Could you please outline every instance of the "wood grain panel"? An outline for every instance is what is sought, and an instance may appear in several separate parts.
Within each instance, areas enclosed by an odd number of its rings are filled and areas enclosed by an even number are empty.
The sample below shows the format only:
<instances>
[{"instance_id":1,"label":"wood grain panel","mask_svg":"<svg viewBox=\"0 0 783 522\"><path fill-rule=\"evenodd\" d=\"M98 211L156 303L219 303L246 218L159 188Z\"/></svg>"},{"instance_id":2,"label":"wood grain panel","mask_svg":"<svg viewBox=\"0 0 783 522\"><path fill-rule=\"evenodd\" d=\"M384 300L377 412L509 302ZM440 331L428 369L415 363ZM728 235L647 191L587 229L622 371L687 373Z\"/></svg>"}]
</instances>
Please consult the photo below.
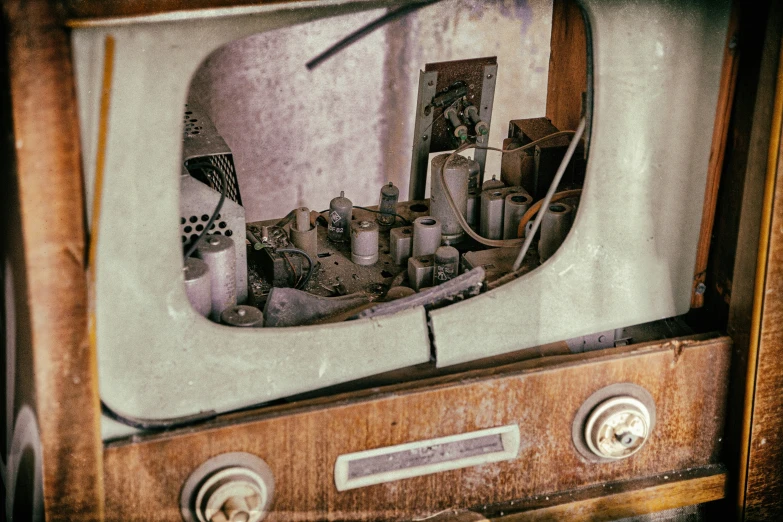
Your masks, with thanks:
<instances>
[{"instance_id":1,"label":"wood grain panel","mask_svg":"<svg viewBox=\"0 0 783 522\"><path fill-rule=\"evenodd\" d=\"M774 110L773 136L769 169L774 177L774 191L772 196L771 217L768 228L762 227L762 234L769 233L768 248L766 252L766 275L762 289L763 294L759 339L755 362L755 388L751 398L752 409L745 495L745 520L783 520L783 396L780 391L783 383L783 280L783 63L779 62L778 82ZM751 355L748 363L753 365L754 359ZM783 58L783 44L780 48Z\"/></svg>"},{"instance_id":2,"label":"wood grain panel","mask_svg":"<svg viewBox=\"0 0 783 522\"><path fill-rule=\"evenodd\" d=\"M274 513L267 520L372 520L427 516L442 510L528 497L538 494L715 463L720 451L731 343L728 337L701 341L694 340L540 359L498 369L482 370L387 390L360 397L344 396L223 419L198 428L110 444L105 451L107 513L118 520L174 520L178 514L178 492L191 470L210 457L229 451L245 451L260 456L272 467L276 482ZM520 425L522 448L519 459L337 493L333 475L334 462L340 454L511 424ZM632 459L608 464L593 464L576 453L571 438L571 425L578 407L596 390L616 382L632 382L649 389L656 402L658 420L649 444Z\"/></svg>"},{"instance_id":3,"label":"wood grain panel","mask_svg":"<svg viewBox=\"0 0 783 522\"><path fill-rule=\"evenodd\" d=\"M581 9L575 0L554 0L553 7L549 70L547 91L546 115L559 130L572 130L577 128L582 115L582 95L587 89L587 55L586 32Z\"/></svg>"},{"instance_id":4,"label":"wood grain panel","mask_svg":"<svg viewBox=\"0 0 783 522\"><path fill-rule=\"evenodd\" d=\"M427 522L477 522L490 520L500 522L551 521L567 520L572 521L592 521L615 520L705 503L723 499L726 494L727 476L725 468L719 464L679 471L668 472L653 476L605 483L588 487L552 493L491 506L479 506L469 510L448 510L427 519Z\"/></svg>"},{"instance_id":5,"label":"wood grain panel","mask_svg":"<svg viewBox=\"0 0 783 522\"><path fill-rule=\"evenodd\" d=\"M740 0L733 0L726 39L715 120L708 167L706 186L694 274L691 303L692 309L704 306L704 300L708 263L722 170L723 170L730 121L738 72L739 59L738 53Z\"/></svg>"},{"instance_id":6,"label":"wood grain panel","mask_svg":"<svg viewBox=\"0 0 783 522\"><path fill-rule=\"evenodd\" d=\"M493 506L491 511L483 511L488 519L506 522L518 522L552 520L589 521L614 520L693 505L723 499L726 493L727 478L725 468L717 465L659 474L655 476L602 484L538 497L500 506Z\"/></svg>"},{"instance_id":7,"label":"wood grain panel","mask_svg":"<svg viewBox=\"0 0 783 522\"><path fill-rule=\"evenodd\" d=\"M69 35L53 2L41 0L3 2L8 29L8 47L13 126L26 274L31 323L37 411L43 451L46 516L48 520L96 520L102 517L102 471L95 355L87 340L87 296L85 270L85 231L79 136Z\"/></svg>"}]
</instances>

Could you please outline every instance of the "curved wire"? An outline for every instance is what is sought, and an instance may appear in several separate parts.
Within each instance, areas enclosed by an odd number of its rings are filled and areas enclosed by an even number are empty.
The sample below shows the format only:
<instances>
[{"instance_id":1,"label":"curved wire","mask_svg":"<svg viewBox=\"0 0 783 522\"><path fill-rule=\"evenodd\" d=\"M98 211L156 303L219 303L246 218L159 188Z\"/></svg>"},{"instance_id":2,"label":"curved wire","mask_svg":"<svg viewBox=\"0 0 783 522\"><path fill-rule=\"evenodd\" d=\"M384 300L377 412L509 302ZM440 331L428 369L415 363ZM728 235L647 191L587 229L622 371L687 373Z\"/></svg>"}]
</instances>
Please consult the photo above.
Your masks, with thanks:
<instances>
[{"instance_id":1,"label":"curved wire","mask_svg":"<svg viewBox=\"0 0 783 522\"><path fill-rule=\"evenodd\" d=\"M417 10L440 1L441 0L427 0L420 2L403 6L390 12L358 29L340 40L314 58L307 62L306 66L308 70L313 70L321 64L344 49L355 43L376 30L391 22L414 12Z\"/></svg>"},{"instance_id":2,"label":"curved wire","mask_svg":"<svg viewBox=\"0 0 783 522\"><path fill-rule=\"evenodd\" d=\"M308 253L303 250L296 248L279 248L274 251L280 253L291 253L298 254L304 256L307 260L309 264L309 268L307 274L304 279L301 283L297 285L297 289L301 289L305 287L309 281L312 275L315 264L312 258Z\"/></svg>"},{"instance_id":3,"label":"curved wire","mask_svg":"<svg viewBox=\"0 0 783 522\"><path fill-rule=\"evenodd\" d=\"M412 224L410 221L399 214L395 213L390 213L390 214L395 216L395 218L399 218L406 226L408 226ZM355 208L378 214L384 214L384 213L378 210L374 210L369 208L360 206L355 206L354 204L353 208Z\"/></svg>"},{"instance_id":4,"label":"curved wire","mask_svg":"<svg viewBox=\"0 0 783 522\"><path fill-rule=\"evenodd\" d=\"M200 243L204 238L214 223L221 210L225 200L227 189L227 180L226 173L218 166L207 163L194 163L187 166L191 168L211 169L220 175L221 179L221 194L217 205L201 233L185 252L184 257L186 259L192 255Z\"/></svg>"}]
</instances>

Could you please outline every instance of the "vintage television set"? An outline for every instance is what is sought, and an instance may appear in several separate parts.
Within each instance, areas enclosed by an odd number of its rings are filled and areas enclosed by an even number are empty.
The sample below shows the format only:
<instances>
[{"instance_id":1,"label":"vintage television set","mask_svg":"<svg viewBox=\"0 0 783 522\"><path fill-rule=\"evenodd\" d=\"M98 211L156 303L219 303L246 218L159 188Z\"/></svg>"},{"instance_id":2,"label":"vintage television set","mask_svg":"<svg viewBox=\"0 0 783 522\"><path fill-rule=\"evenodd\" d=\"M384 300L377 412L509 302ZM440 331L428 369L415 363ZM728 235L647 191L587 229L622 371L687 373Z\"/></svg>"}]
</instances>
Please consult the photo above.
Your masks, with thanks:
<instances>
[{"instance_id":1,"label":"vintage television set","mask_svg":"<svg viewBox=\"0 0 783 522\"><path fill-rule=\"evenodd\" d=\"M92 256L92 301L102 400L117 413L138 418L165 419L231 410L433 360L440 367L683 314L688 310L702 208L690 202L703 200L728 12L726 6L619 5L601 1L585 3L589 56L584 108L586 165L584 187L571 231L552 259L514 281L461 302L429 312L419 305L382 317L315 326L249 329L227 327L205 319L190 307L183 282L181 227L180 177L183 169L183 122L190 81L202 62L220 46L242 37L383 5L361 2L269 6L201 15L185 21L152 19L139 23L76 28L73 34L88 200L93 201L90 220ZM309 140L309 133L338 132L320 128L286 136L286 140ZM238 250L245 251L245 234L237 229L233 237ZM410 125L413 115L399 113L400 124ZM241 191L264 190L262 172L260 183ZM498 64L500 76L514 64ZM466 49L465 58L478 58ZM271 94L268 103L280 103ZM309 74L330 74L317 69Z\"/></svg>"},{"instance_id":2,"label":"vintage television set","mask_svg":"<svg viewBox=\"0 0 783 522\"><path fill-rule=\"evenodd\" d=\"M584 30L575 39L580 82L568 83L547 67L551 5L520 2L334 0L272 3L72 22L71 36L87 210L90 341L96 353L108 506L123 519L141 511L148 519L247 520L332 517L368 520L431 515L443 509L500 504L538 493L715 464L723 428L729 350L713 336L693 333L679 317L690 310L729 19L729 2L697 2L585 0L575 4ZM544 114L546 85L559 82L568 118L553 119ZM535 380L557 366L564 395L538 388ZM641 363L618 370L603 364L632 353ZM675 347L641 342L680 336ZM704 390L689 396L671 390L694 389L694 375ZM344 35L351 36L310 62L306 61ZM562 462L578 473L547 473ZM573 354L586 354L580 365L568 366ZM688 409L700 409L703 415L679 418Z\"/></svg>"}]
</instances>

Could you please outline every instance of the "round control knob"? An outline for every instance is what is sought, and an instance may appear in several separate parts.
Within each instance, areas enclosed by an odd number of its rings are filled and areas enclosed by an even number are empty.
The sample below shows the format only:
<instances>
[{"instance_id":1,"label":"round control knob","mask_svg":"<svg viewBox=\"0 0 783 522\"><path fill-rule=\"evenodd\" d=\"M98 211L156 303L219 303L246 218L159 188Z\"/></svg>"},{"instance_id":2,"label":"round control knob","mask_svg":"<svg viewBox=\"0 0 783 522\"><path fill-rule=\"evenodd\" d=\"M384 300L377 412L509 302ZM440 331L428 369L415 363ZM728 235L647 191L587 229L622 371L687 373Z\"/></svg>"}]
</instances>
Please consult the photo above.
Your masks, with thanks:
<instances>
[{"instance_id":1,"label":"round control knob","mask_svg":"<svg viewBox=\"0 0 783 522\"><path fill-rule=\"evenodd\" d=\"M199 522L258 522L264 518L266 506L269 500L267 489L261 476L250 469L239 467L232 467L218 472L208 478L198 491L196 499L196 514Z\"/></svg>"},{"instance_id":2,"label":"round control knob","mask_svg":"<svg viewBox=\"0 0 783 522\"><path fill-rule=\"evenodd\" d=\"M261 459L246 453L228 453L213 457L194 470L184 485L181 494L180 503L182 515L185 522L259 522L265 518L271 506L274 493L274 480L270 469Z\"/></svg>"},{"instance_id":3,"label":"round control knob","mask_svg":"<svg viewBox=\"0 0 783 522\"><path fill-rule=\"evenodd\" d=\"M626 458L639 451L648 439L652 424L649 409L640 401L630 396L622 396L609 399L599 404L590 414L585 425L584 434L586 444L590 451L599 457L609 459L621 459Z\"/></svg>"}]
</instances>

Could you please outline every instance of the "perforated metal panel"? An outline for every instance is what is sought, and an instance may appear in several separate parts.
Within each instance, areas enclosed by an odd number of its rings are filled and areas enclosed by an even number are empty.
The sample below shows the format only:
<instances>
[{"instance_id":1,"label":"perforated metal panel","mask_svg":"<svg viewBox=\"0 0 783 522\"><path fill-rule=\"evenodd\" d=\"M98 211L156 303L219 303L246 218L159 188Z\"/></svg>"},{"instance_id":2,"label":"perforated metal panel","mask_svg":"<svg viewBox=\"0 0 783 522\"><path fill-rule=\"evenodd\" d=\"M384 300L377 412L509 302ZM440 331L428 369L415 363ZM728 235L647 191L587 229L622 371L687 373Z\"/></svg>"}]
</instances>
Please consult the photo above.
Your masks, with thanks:
<instances>
[{"instance_id":1,"label":"perforated metal panel","mask_svg":"<svg viewBox=\"0 0 783 522\"><path fill-rule=\"evenodd\" d=\"M183 116L183 162L188 171L194 178L220 193L222 189L221 177L215 169L220 169L225 175L227 183L226 196L237 204L242 205L240 192L231 150L220 135L211 120L198 105L190 103L185 105L185 110Z\"/></svg>"}]
</instances>

